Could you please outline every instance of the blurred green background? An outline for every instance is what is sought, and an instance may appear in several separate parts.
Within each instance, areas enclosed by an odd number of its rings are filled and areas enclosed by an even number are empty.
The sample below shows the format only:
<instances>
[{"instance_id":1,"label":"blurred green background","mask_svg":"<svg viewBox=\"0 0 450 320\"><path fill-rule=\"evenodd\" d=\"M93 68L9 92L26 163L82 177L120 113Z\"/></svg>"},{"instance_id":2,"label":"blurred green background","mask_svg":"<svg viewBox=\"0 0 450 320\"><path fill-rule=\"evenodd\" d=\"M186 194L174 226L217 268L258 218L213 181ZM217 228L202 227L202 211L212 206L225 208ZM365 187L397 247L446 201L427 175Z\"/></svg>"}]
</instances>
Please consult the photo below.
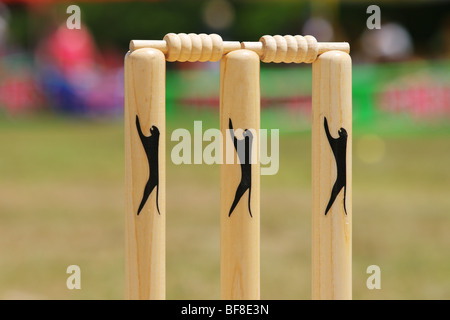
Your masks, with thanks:
<instances>
[{"instance_id":1,"label":"blurred green background","mask_svg":"<svg viewBox=\"0 0 450 320\"><path fill-rule=\"evenodd\" d=\"M0 5L0 299L124 299L124 191L123 59L131 39L162 39L167 32L219 33L225 40L255 41L265 34L312 34L320 41L350 41L353 64L353 290L355 299L446 299L450 297L450 35L450 3L442 1L259 1L85 1L77 3L81 10L82 30L68 30L66 24L68 3L52 1L8 1ZM311 149L310 123L311 103L311 65L261 64L262 128L280 130L280 168L275 176L261 176L261 295L263 299L309 299L311 288ZM219 299L219 166L174 164L167 163L167 299ZM203 129L218 128L219 63L167 63L167 160L175 143L170 140L171 132L178 127L193 131L193 120L203 120ZM81 267L81 290L68 290L66 269L71 263ZM381 9L381 30L368 30L366 7L376 3ZM366 268L374 264L381 267L381 290L368 290Z\"/></svg>"}]
</instances>

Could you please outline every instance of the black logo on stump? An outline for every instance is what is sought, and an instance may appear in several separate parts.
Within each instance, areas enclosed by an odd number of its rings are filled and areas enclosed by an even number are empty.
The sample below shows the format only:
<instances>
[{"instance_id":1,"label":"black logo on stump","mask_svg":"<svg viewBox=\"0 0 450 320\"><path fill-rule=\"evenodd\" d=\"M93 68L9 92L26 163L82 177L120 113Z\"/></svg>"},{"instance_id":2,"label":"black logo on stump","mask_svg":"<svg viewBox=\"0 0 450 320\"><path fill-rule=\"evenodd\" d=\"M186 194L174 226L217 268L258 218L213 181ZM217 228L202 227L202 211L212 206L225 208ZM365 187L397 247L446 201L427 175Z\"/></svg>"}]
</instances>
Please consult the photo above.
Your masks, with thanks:
<instances>
[{"instance_id":1,"label":"black logo on stump","mask_svg":"<svg viewBox=\"0 0 450 320\"><path fill-rule=\"evenodd\" d=\"M136 125L138 133L146 154L148 160L149 170L150 172L148 180L144 190L143 196L137 214L138 215L143 208L148 198L156 186L156 205L158 214L160 214L158 201L159 179L159 164L158 166L159 140L160 134L159 129L155 126L150 127L150 136L145 136L142 131L139 120L138 116L136 114Z\"/></svg>"},{"instance_id":2,"label":"black logo on stump","mask_svg":"<svg viewBox=\"0 0 450 320\"><path fill-rule=\"evenodd\" d=\"M326 117L324 117L324 124L325 130L327 137L335 158L337 169L337 177L332 190L330 198L325 213L326 216L327 214L341 190L344 189L343 200L344 211L347 216L346 205L346 160L347 140L348 136L347 132L344 128L340 128L338 132L339 136L338 138L333 138L330 133Z\"/></svg>"},{"instance_id":3,"label":"black logo on stump","mask_svg":"<svg viewBox=\"0 0 450 320\"><path fill-rule=\"evenodd\" d=\"M229 218L234 210L244 193L248 190L248 207L250 216L252 217L250 202L251 198L251 184L252 180L251 173L251 154L253 138L253 134L247 129L244 130L243 135L244 139L238 139L235 137L231 119L229 119L229 126L231 137L234 143L234 147L238 155L239 160L241 165L241 180L239 185L237 188L234 200L229 212ZM241 146L244 142L244 155L240 146L238 149L238 142Z\"/></svg>"}]
</instances>

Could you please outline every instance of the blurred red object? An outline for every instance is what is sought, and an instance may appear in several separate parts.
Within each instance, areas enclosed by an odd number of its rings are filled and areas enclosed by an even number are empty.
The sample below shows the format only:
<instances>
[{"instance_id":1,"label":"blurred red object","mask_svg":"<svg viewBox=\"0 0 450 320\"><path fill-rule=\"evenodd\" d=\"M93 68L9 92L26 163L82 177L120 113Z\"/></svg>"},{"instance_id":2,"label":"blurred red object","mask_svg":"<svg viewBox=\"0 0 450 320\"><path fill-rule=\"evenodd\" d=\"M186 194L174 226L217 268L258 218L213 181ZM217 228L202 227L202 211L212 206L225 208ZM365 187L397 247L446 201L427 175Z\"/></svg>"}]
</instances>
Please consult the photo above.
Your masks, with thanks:
<instances>
[{"instance_id":1,"label":"blurred red object","mask_svg":"<svg viewBox=\"0 0 450 320\"><path fill-rule=\"evenodd\" d=\"M9 77L0 87L0 104L6 108L10 114L21 114L30 112L42 106L44 100L40 93L32 76L24 74L26 75L20 75Z\"/></svg>"},{"instance_id":2,"label":"blurred red object","mask_svg":"<svg viewBox=\"0 0 450 320\"><path fill-rule=\"evenodd\" d=\"M450 86L446 85L432 84L427 85L420 84L402 88L395 88L389 89L381 93L380 100L381 109L396 113L408 113L419 118L438 118L450 115Z\"/></svg>"}]
</instances>

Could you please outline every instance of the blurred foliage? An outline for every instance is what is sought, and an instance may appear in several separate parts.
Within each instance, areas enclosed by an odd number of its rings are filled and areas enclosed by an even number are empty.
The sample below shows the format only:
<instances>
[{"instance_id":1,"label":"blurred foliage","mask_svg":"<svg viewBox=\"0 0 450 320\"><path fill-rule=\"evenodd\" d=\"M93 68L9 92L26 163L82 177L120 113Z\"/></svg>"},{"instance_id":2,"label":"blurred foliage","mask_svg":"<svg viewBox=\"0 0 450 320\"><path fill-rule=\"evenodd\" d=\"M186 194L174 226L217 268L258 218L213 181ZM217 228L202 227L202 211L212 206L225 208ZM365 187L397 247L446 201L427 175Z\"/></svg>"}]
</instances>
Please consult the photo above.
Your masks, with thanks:
<instances>
[{"instance_id":1,"label":"blurred foliage","mask_svg":"<svg viewBox=\"0 0 450 320\"><path fill-rule=\"evenodd\" d=\"M214 30L206 25L203 15L205 6L210 1L157 1L153 2L135 1L100 3L81 2L82 22L88 26L100 46L114 46L126 50L130 39L160 39L169 32L220 33L224 39L257 40L263 34L301 34L306 19L312 16L323 16L333 24L336 38L340 41L350 41L353 49L358 47L358 39L366 28L367 6L371 4L380 5L383 22L395 21L401 23L412 34L418 54L436 56L441 52L450 15L450 1L391 2L343 1L326 1L322 2L306 1L229 1L234 9L234 21L228 29ZM39 32L52 27L51 22L56 20L63 21L67 16L66 9L68 4L60 4L38 9L29 9L22 5L9 6L12 10L11 29L13 39L19 43L31 45L38 39Z\"/></svg>"},{"instance_id":2,"label":"blurred foliage","mask_svg":"<svg viewBox=\"0 0 450 320\"><path fill-rule=\"evenodd\" d=\"M29 15L26 7L22 6L12 6L10 9L12 10L12 14L13 18L9 20L10 33L11 41L21 44L25 46L28 42L29 34L28 36L29 28L28 23L29 19Z\"/></svg>"},{"instance_id":3,"label":"blurred foliage","mask_svg":"<svg viewBox=\"0 0 450 320\"><path fill-rule=\"evenodd\" d=\"M219 32L224 39L239 39L258 40L262 34L299 33L302 24L308 13L308 5L303 2L284 2L280 3L270 2L257 3L251 2L232 2L235 11L234 24L229 30L214 30L205 25L202 15L204 7L207 1L187 1L183 2L171 1L163 2L140 2L112 3L107 5L109 9L105 10L104 4L91 3L81 4L80 6L84 15L83 20L91 29L99 44L115 44L126 48L130 39L161 39L169 32L182 33L208 33Z\"/></svg>"},{"instance_id":4,"label":"blurred foliage","mask_svg":"<svg viewBox=\"0 0 450 320\"><path fill-rule=\"evenodd\" d=\"M394 21L404 25L412 36L416 53L422 56L432 58L438 56L442 56L443 44L446 36L445 31L450 20L450 1L375 1L371 2L361 1L341 1L341 5L339 9L339 22L345 31L349 41L352 43L352 51L359 45L357 40L361 34L361 31L365 26L368 15L366 12L368 5L373 4L380 6L382 23Z\"/></svg>"}]
</instances>

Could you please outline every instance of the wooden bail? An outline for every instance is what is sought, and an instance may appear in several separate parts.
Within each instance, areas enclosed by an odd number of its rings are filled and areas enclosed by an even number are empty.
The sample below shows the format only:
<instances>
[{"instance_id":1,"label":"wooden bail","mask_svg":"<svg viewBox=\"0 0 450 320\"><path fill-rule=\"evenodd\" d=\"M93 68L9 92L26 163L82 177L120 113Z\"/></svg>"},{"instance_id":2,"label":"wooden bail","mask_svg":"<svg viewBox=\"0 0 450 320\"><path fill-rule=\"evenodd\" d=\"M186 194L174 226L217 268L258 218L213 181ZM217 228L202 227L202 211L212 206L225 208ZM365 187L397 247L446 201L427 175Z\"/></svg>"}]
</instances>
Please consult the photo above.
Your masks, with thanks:
<instances>
[{"instance_id":1,"label":"wooden bail","mask_svg":"<svg viewBox=\"0 0 450 320\"><path fill-rule=\"evenodd\" d=\"M165 299L165 219L166 215L165 196L165 56L160 50L149 48L136 50L126 55L125 62L125 138L126 212L126 298L131 299Z\"/></svg>"},{"instance_id":2,"label":"wooden bail","mask_svg":"<svg viewBox=\"0 0 450 320\"><path fill-rule=\"evenodd\" d=\"M340 51L331 51L321 54L313 64L312 113L312 193L313 200L312 209L312 299L352 299L352 293L352 71L351 58L347 53Z\"/></svg>"},{"instance_id":3,"label":"wooden bail","mask_svg":"<svg viewBox=\"0 0 450 320\"><path fill-rule=\"evenodd\" d=\"M221 299L246 300L260 298L260 175L259 152L260 106L260 58L255 52L247 50L238 50L226 54L221 61L220 98L220 123L224 144L223 163L220 172L220 190L221 194L220 205L221 240ZM226 164L227 159L230 160L230 156L241 159L241 164L235 160L233 164ZM253 152L245 152L246 145L248 150Z\"/></svg>"}]
</instances>

